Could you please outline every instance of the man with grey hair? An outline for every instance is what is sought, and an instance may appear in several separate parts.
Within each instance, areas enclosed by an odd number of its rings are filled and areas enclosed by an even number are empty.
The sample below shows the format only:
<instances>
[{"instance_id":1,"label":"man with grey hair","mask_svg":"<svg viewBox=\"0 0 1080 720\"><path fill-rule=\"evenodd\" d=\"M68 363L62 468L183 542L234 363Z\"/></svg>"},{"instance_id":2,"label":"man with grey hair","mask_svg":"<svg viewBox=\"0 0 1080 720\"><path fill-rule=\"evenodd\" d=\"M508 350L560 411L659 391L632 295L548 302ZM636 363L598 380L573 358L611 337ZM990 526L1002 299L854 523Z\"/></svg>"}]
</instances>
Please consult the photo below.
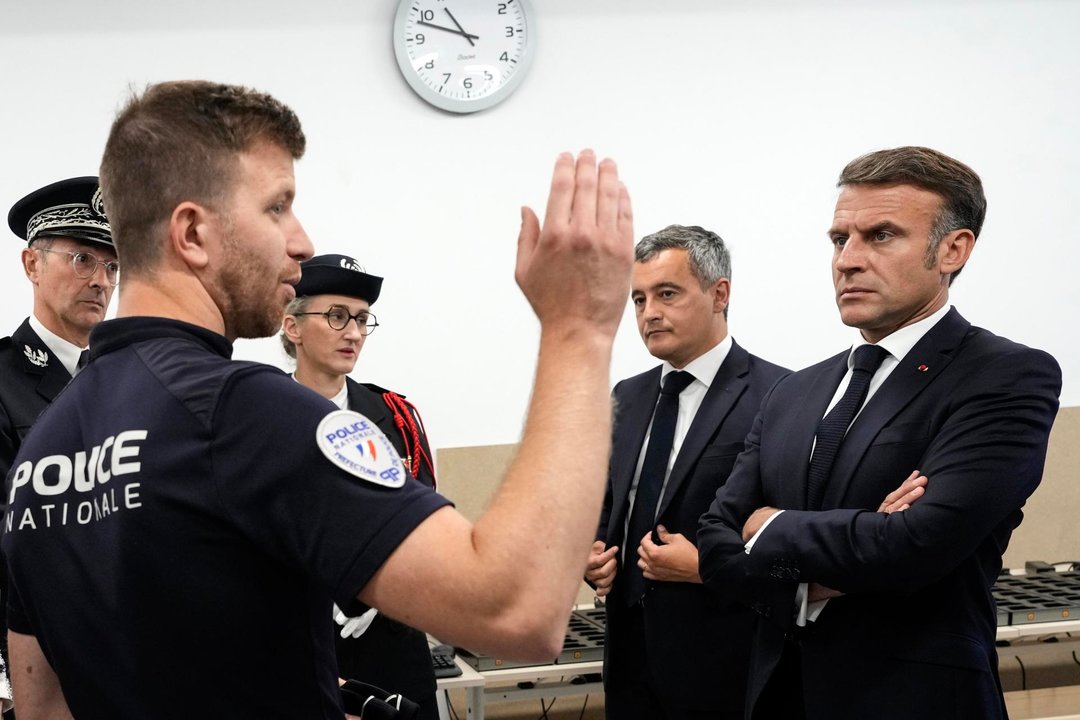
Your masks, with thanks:
<instances>
[{"instance_id":1,"label":"man with grey hair","mask_svg":"<svg viewBox=\"0 0 1080 720\"><path fill-rule=\"evenodd\" d=\"M5 478L27 433L40 414L69 382L83 361L91 329L103 319L118 278L119 267L109 225L101 202L97 176L85 176L61 180L37 189L17 201L9 210L8 223L13 233L27 244L21 251L21 265L33 289L33 311L9 337L0 338L0 478ZM7 659L6 628L7 579L6 564L0 556L0 644L3 660ZM0 669L0 704L6 709L12 705L6 674ZM6 488L2 507L6 508Z\"/></svg>"},{"instance_id":2,"label":"man with grey hair","mask_svg":"<svg viewBox=\"0 0 1080 720\"><path fill-rule=\"evenodd\" d=\"M843 323L858 330L850 349L779 381L766 397L731 476L702 520L699 532L700 572L707 586L739 596L757 612L747 718L995 719L1007 716L997 672L996 615L991 590L1002 567L1002 556L1026 500L1040 483L1050 429L1058 406L1062 375L1053 357L972 326L949 305L949 286L970 257L985 216L986 202L979 177L968 166L929 148L903 147L858 157L843 170L830 237L836 302Z\"/></svg>"},{"instance_id":3,"label":"man with grey hair","mask_svg":"<svg viewBox=\"0 0 1080 720\"><path fill-rule=\"evenodd\" d=\"M721 237L698 226L672 225L641 240L636 246L631 295L642 340L661 365L617 384L613 393L616 405L612 458L597 539L590 554L586 578L606 600L605 703L607 717L620 720L671 718L739 718L743 710L752 616L751 612L704 589L698 574L697 523L730 471L765 392L788 371L747 353L728 334L727 315L731 292L730 255Z\"/></svg>"}]
</instances>

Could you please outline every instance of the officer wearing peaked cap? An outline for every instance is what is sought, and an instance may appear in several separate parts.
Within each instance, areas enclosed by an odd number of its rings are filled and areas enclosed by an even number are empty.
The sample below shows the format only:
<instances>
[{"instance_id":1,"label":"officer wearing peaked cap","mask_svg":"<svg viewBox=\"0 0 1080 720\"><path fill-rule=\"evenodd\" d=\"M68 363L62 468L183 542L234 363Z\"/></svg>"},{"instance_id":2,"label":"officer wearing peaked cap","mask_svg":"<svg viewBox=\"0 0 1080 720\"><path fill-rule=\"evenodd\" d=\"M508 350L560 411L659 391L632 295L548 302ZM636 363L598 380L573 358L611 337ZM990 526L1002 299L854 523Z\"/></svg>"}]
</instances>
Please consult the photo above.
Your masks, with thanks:
<instances>
[{"instance_id":1,"label":"officer wearing peaked cap","mask_svg":"<svg viewBox=\"0 0 1080 720\"><path fill-rule=\"evenodd\" d=\"M294 379L336 403L342 409L361 413L389 437L411 476L428 487L435 487L431 452L418 411L402 396L370 383L359 383L346 376L353 370L364 343L379 324L371 308L380 295L384 278L366 273L355 259L341 254L325 254L302 263L302 278L296 286L296 297L286 309L281 337L286 353L297 361ZM351 619L335 607L336 632L335 647L339 670L342 678L364 681L404 695L419 705L419 720L437 720L436 681L425 634L372 611Z\"/></svg>"},{"instance_id":2,"label":"officer wearing peaked cap","mask_svg":"<svg viewBox=\"0 0 1080 720\"><path fill-rule=\"evenodd\" d=\"M103 207L97 176L86 176L62 180L33 191L15 203L8 212L8 224L13 233L27 243L21 254L22 267L33 288L33 312L9 337L0 338L0 477L6 477L22 442L34 421L80 368L91 329L103 319L118 278L119 267L107 217ZM0 609L0 639L6 660L6 596ZM10 708L10 698L5 677L0 680L0 703ZM0 563L0 569L6 576L6 563ZM2 502L6 503L8 495L6 486ZM2 584L6 595L6 578Z\"/></svg>"}]
</instances>

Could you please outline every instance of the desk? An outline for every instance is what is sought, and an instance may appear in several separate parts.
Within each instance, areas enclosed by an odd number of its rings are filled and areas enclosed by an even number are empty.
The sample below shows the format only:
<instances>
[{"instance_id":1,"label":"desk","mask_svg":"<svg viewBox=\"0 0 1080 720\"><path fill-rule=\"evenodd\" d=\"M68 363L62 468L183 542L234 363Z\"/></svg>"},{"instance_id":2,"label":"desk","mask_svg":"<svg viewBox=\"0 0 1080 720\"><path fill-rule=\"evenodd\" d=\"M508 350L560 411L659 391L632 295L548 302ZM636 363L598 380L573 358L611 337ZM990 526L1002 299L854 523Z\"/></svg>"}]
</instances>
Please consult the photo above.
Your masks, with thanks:
<instances>
[{"instance_id":1,"label":"desk","mask_svg":"<svg viewBox=\"0 0 1080 720\"><path fill-rule=\"evenodd\" d=\"M479 672L459 657L454 660L463 673L458 677L437 679L438 690L462 689L466 690L466 708L468 720L483 720L485 716L485 704L490 701L494 702L556 697L603 692L602 682L571 683L570 678L581 675L600 674L603 665L602 661L540 665ZM523 682L535 683L532 688L521 688L516 685Z\"/></svg>"},{"instance_id":2,"label":"desk","mask_svg":"<svg viewBox=\"0 0 1080 720\"><path fill-rule=\"evenodd\" d=\"M466 690L466 708L468 720L485 720L485 703L597 693L603 692L602 681L573 684L568 679L575 676L601 673L603 664L600 660L576 663L552 664L478 671L460 657L456 657L455 662L462 672L460 677L438 679L438 690L461 689ZM1080 688L1058 688L1022 692L1016 691L1005 694L1010 707L1029 712L1028 704L1034 702L1043 710L1049 697L1073 711L1080 703ZM1074 620L1034 623L997 627L997 637L999 641L1017 640L1025 637L1051 635L1069 632L1080 632L1080 619ZM519 688L516 684L523 682L535 683L532 688ZM1080 720L1080 715L1062 715L1061 719ZM1019 717L1044 717L1036 714L1019 714Z\"/></svg>"},{"instance_id":3,"label":"desk","mask_svg":"<svg viewBox=\"0 0 1080 720\"><path fill-rule=\"evenodd\" d=\"M1024 637L1053 635L1063 633L1080 631L1080 620L1062 620L1047 622L1036 622L1024 624L1003 626L997 627L997 641L1015 640Z\"/></svg>"}]
</instances>

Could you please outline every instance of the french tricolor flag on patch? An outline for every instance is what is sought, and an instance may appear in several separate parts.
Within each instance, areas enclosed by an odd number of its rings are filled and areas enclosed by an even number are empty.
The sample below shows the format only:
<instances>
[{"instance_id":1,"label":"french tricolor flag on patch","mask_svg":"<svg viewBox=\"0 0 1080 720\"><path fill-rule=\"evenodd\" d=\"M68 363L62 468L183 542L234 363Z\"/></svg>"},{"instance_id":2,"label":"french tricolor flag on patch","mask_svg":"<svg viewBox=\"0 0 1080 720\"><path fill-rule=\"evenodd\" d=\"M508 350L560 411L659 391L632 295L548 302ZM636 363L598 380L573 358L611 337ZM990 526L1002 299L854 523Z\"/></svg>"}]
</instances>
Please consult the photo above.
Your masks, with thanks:
<instances>
[{"instance_id":1,"label":"french tricolor flag on patch","mask_svg":"<svg viewBox=\"0 0 1080 720\"><path fill-rule=\"evenodd\" d=\"M377 460L377 453L376 446L371 438L366 440L367 450L372 460ZM365 448L364 444L357 444L356 447L357 451L363 456L365 455Z\"/></svg>"}]
</instances>

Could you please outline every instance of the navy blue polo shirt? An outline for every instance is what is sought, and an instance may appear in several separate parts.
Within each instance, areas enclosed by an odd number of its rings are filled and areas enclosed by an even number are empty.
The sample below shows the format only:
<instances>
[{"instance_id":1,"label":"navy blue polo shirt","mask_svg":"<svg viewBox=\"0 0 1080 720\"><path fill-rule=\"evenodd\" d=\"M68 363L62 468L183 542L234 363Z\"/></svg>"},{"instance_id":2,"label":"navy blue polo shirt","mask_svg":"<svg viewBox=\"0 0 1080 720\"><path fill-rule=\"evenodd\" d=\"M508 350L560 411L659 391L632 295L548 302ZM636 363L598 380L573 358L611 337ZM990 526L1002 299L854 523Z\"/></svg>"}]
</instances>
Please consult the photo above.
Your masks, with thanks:
<instances>
[{"instance_id":1,"label":"navy blue polo shirt","mask_svg":"<svg viewBox=\"0 0 1080 720\"><path fill-rule=\"evenodd\" d=\"M392 488L356 477L332 462L317 443L316 428L336 407L271 366L230 360L232 345L220 335L187 323L157 318L125 318L101 323L92 335L93 360L40 417L22 447L8 479L10 507L2 545L10 567L9 627L36 636L58 676L70 708L77 718L188 718L191 714L227 718L341 718L330 617L332 598L349 615L361 610L355 597L394 549L422 521L448 501L416 482Z\"/></svg>"}]
</instances>

